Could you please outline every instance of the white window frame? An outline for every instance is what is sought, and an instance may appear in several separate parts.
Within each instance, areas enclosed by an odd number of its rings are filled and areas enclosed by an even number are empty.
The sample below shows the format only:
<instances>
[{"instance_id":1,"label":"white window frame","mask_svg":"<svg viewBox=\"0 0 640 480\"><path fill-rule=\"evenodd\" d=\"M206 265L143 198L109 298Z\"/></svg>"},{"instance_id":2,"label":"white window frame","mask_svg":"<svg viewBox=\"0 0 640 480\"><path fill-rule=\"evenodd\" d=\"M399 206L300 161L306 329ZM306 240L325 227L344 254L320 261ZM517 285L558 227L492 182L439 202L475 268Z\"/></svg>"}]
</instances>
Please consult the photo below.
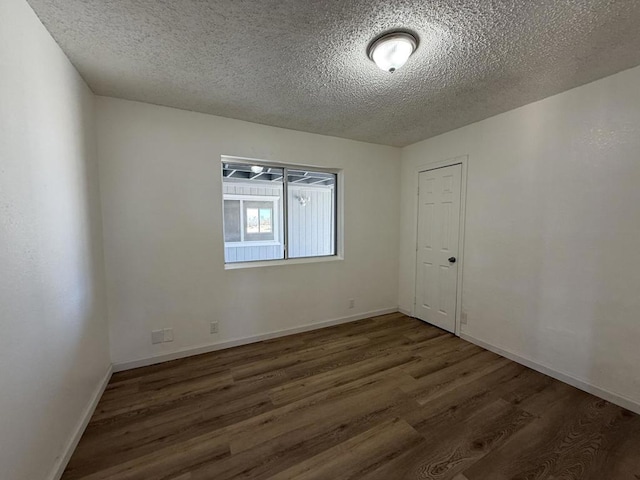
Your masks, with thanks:
<instances>
[{"instance_id":1,"label":"white window frame","mask_svg":"<svg viewBox=\"0 0 640 480\"><path fill-rule=\"evenodd\" d=\"M285 259L275 259L228 263L224 261L224 270L232 270L248 268L307 263L314 263L338 261L344 260L344 174L342 169L311 165L286 163L267 160L227 155L221 155L221 164L226 163L263 166L283 169L282 208L281 214L273 216L280 221L278 230L279 240L278 245L283 245ZM288 228L286 216L287 208L288 183L287 174L288 169L314 171L334 174L336 178L336 184L334 188L334 253L330 255L288 258L287 243ZM258 245L277 244L273 241L259 242L224 242L224 228L223 233L223 259L225 245L248 246L252 243ZM221 204L224 218L224 200L239 197L268 198L268 196L253 196L237 194L223 194ZM224 185L223 169L221 167L221 180ZM244 215L242 207L240 215ZM280 211L280 205L276 206Z\"/></svg>"},{"instance_id":2,"label":"white window frame","mask_svg":"<svg viewBox=\"0 0 640 480\"><path fill-rule=\"evenodd\" d=\"M282 221L279 207L280 201L278 196L261 196L253 195L231 194L223 194L223 201L230 200L240 200L240 226L241 240L237 242L224 242L228 246L281 246L280 240L281 234L280 226ZM274 240L245 241L244 201L253 202L271 202L273 205L273 220Z\"/></svg>"}]
</instances>

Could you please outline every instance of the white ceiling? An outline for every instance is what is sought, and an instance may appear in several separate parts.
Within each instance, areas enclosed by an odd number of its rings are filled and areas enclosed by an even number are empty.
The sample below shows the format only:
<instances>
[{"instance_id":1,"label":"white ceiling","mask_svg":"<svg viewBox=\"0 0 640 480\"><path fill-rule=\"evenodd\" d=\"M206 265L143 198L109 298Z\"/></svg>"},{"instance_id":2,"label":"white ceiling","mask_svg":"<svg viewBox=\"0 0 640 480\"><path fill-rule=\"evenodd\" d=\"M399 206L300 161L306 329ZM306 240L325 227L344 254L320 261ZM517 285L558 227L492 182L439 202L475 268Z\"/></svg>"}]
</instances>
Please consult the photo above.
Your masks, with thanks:
<instances>
[{"instance_id":1,"label":"white ceiling","mask_svg":"<svg viewBox=\"0 0 640 480\"><path fill-rule=\"evenodd\" d=\"M404 146L640 64L640 0L315 0L28 0L33 8L95 93L192 110L259 123L389 145ZM393 74L380 71L366 56L367 43L382 32L399 27L415 33L420 39L418 50L401 70Z\"/></svg>"}]
</instances>

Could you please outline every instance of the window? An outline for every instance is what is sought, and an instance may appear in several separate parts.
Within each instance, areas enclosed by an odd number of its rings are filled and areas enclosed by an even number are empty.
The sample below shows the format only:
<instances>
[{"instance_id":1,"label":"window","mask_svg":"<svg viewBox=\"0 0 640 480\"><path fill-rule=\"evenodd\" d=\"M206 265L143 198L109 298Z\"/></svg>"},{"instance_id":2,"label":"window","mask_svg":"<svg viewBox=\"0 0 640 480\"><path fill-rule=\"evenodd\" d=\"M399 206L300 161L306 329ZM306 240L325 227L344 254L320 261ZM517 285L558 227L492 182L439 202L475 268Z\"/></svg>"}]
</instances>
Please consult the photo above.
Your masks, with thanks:
<instances>
[{"instance_id":1,"label":"window","mask_svg":"<svg viewBox=\"0 0 640 480\"><path fill-rule=\"evenodd\" d=\"M225 195L224 204L224 225L225 243L241 242L272 241L276 240L275 216L276 204L280 197L256 202L257 197L250 194L246 195Z\"/></svg>"},{"instance_id":2,"label":"window","mask_svg":"<svg viewBox=\"0 0 640 480\"><path fill-rule=\"evenodd\" d=\"M244 238L248 240L274 240L273 215L273 202L265 201L261 202L247 201L243 201L243 208L245 221L244 230Z\"/></svg>"},{"instance_id":3,"label":"window","mask_svg":"<svg viewBox=\"0 0 640 480\"><path fill-rule=\"evenodd\" d=\"M222 157L225 263L229 263L327 256L336 255L337 174L329 171L292 166L286 167L260 163L250 163Z\"/></svg>"}]
</instances>

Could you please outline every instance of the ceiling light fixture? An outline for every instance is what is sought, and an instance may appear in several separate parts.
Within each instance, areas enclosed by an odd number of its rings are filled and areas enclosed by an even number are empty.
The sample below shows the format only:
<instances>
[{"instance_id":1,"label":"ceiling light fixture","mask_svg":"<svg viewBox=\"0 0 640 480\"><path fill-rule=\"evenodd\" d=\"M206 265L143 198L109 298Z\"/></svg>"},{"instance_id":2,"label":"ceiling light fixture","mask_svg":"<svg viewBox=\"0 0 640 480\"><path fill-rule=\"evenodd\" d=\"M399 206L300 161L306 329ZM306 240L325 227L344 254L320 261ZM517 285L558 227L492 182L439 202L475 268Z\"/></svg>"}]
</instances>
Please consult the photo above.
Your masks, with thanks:
<instances>
[{"instance_id":1,"label":"ceiling light fixture","mask_svg":"<svg viewBox=\"0 0 640 480\"><path fill-rule=\"evenodd\" d=\"M405 64L408 59L416 49L418 44L417 38L409 33L401 32L391 32L380 37L373 41L369 46L367 52L370 59L381 69L392 73Z\"/></svg>"},{"instance_id":2,"label":"ceiling light fixture","mask_svg":"<svg viewBox=\"0 0 640 480\"><path fill-rule=\"evenodd\" d=\"M258 174L264 171L264 167L260 166L253 165L255 166L251 166L251 168L250 168L253 173Z\"/></svg>"}]
</instances>

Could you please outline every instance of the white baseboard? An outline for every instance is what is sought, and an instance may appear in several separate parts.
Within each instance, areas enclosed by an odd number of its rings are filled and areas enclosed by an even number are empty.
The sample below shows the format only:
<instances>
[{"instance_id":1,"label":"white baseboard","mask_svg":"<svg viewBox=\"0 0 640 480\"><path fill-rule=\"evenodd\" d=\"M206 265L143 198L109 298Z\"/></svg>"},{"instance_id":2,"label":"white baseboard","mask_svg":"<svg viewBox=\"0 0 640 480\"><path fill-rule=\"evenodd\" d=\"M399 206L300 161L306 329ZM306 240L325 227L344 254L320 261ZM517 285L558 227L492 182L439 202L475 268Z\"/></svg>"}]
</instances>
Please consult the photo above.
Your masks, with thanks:
<instances>
[{"instance_id":1,"label":"white baseboard","mask_svg":"<svg viewBox=\"0 0 640 480\"><path fill-rule=\"evenodd\" d=\"M56 462L51 473L48 477L49 480L59 480L61 477L87 426L96 408L98 403L108 384L113 372L111 364L94 392L89 402L82 413L80 420L66 446L63 453Z\"/></svg>"},{"instance_id":2,"label":"white baseboard","mask_svg":"<svg viewBox=\"0 0 640 480\"><path fill-rule=\"evenodd\" d=\"M504 357L551 377L608 401L638 414L640 414L640 404L628 398L601 388L567 374L563 373L502 348L490 344L467 334L462 333L461 338Z\"/></svg>"},{"instance_id":3,"label":"white baseboard","mask_svg":"<svg viewBox=\"0 0 640 480\"><path fill-rule=\"evenodd\" d=\"M117 372L151 365L186 357L215 351L294 334L318 329L326 327L355 321L381 315L398 312L397 306L390 308L367 312L314 323L247 337L239 338L207 345L186 348L165 354L156 355L127 362L117 363L113 365L113 371Z\"/></svg>"},{"instance_id":4,"label":"white baseboard","mask_svg":"<svg viewBox=\"0 0 640 480\"><path fill-rule=\"evenodd\" d=\"M398 307L398 311L403 314L408 316L412 316L412 314L411 310L403 309L405 308Z\"/></svg>"}]
</instances>

